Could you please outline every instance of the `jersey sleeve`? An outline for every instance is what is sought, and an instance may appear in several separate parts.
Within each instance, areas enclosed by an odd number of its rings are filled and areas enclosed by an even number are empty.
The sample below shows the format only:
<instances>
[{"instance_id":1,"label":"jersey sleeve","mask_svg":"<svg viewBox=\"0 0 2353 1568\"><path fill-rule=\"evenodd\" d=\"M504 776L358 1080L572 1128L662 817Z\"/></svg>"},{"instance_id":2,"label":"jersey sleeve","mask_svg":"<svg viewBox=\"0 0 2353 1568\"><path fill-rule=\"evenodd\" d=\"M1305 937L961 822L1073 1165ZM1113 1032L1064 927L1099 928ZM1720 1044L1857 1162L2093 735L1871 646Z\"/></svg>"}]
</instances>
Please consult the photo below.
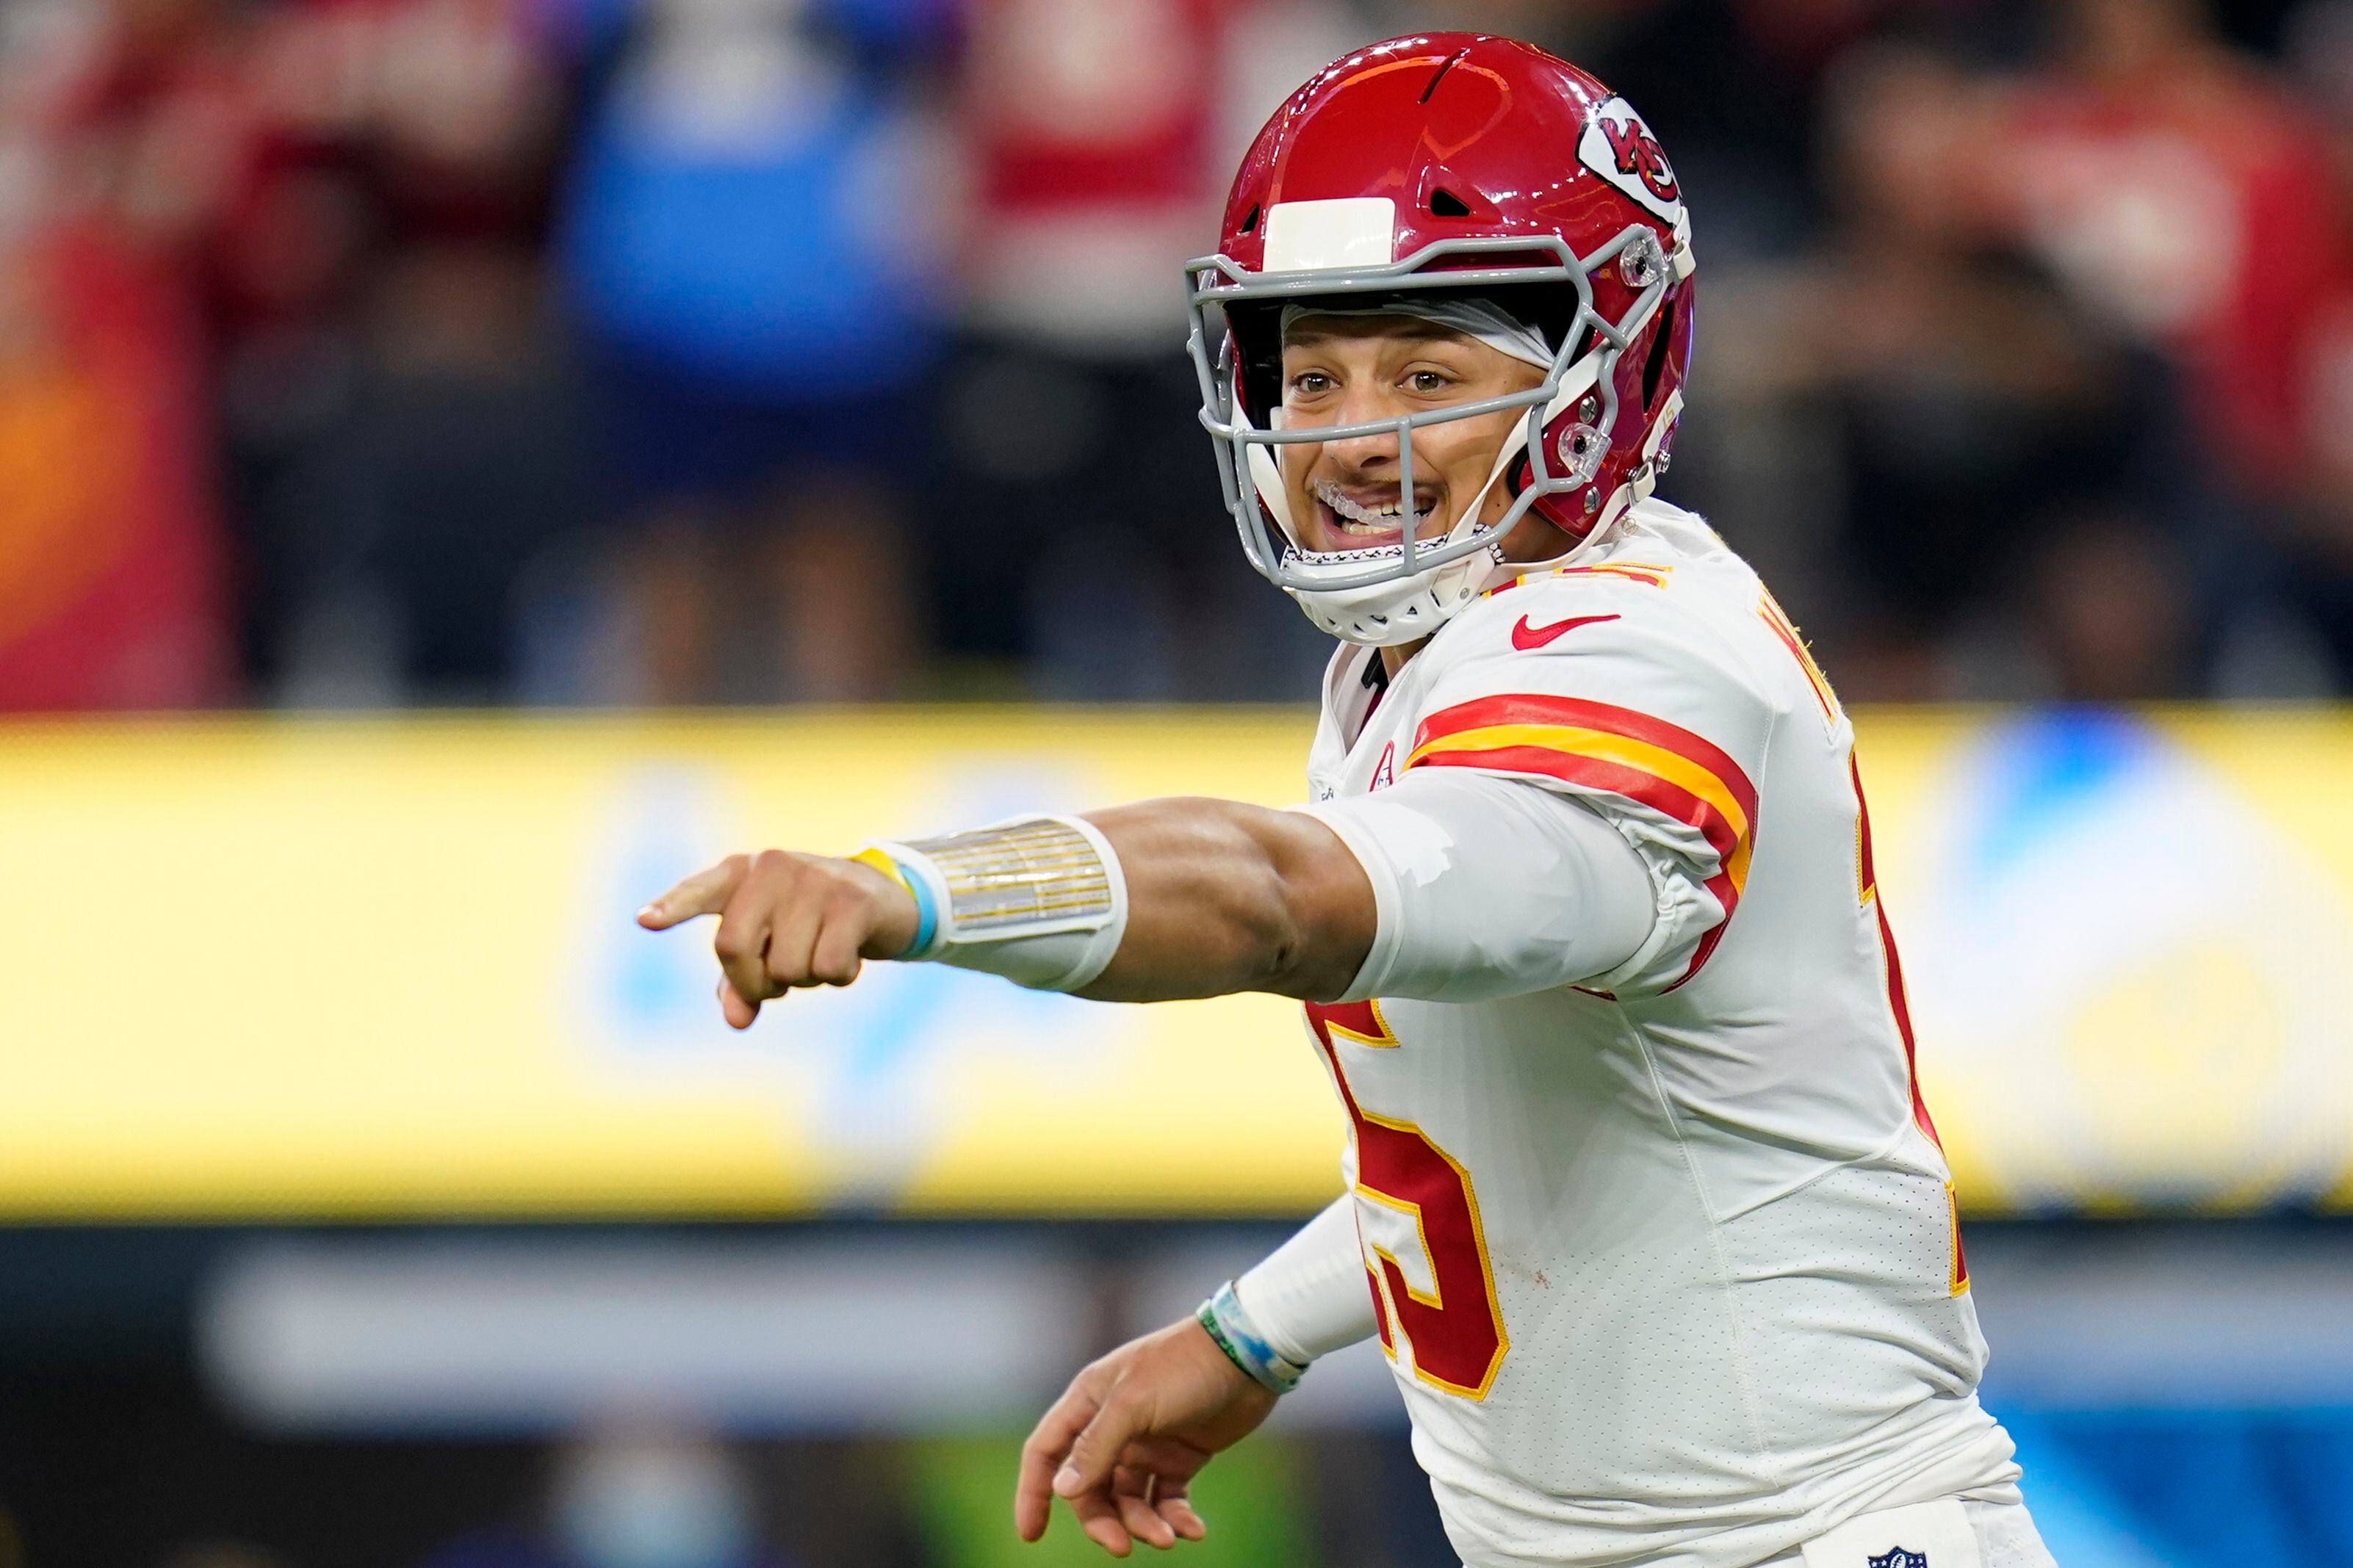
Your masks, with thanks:
<instances>
[{"instance_id":1,"label":"jersey sleeve","mask_svg":"<svg viewBox=\"0 0 2353 1568\"><path fill-rule=\"evenodd\" d=\"M1655 904L1645 865L1610 823L1582 801L1504 775L1429 767L1408 773L1387 789L1305 809L1333 830L1354 854L1372 888L1377 916L1374 942L1342 1001L1399 997L1447 1002L1475 1002L1571 985L1615 970L1643 943L1655 924Z\"/></svg>"},{"instance_id":2,"label":"jersey sleeve","mask_svg":"<svg viewBox=\"0 0 2353 1568\"><path fill-rule=\"evenodd\" d=\"M1603 615L1582 615L1599 595L1534 593L1509 595L1525 613L1512 618L1492 614L1461 628L1472 640L1439 675L1422 706L1405 770L1469 769L1519 778L1581 801L1614 826L1642 859L1657 904L1651 937L1625 962L1586 984L1621 1000L1664 994L1700 973L1735 915L1746 880L1759 812L1758 790L1776 716L1771 700L1696 616L1666 603L1663 590L1630 586L1608 594ZM1576 624L1546 641L1542 634L1566 620Z\"/></svg>"},{"instance_id":3,"label":"jersey sleeve","mask_svg":"<svg viewBox=\"0 0 2353 1568\"><path fill-rule=\"evenodd\" d=\"M1351 1173L1350 1187L1275 1251L1234 1281L1234 1289L1277 1352L1301 1365L1372 1336L1377 1328L1357 1228Z\"/></svg>"}]
</instances>

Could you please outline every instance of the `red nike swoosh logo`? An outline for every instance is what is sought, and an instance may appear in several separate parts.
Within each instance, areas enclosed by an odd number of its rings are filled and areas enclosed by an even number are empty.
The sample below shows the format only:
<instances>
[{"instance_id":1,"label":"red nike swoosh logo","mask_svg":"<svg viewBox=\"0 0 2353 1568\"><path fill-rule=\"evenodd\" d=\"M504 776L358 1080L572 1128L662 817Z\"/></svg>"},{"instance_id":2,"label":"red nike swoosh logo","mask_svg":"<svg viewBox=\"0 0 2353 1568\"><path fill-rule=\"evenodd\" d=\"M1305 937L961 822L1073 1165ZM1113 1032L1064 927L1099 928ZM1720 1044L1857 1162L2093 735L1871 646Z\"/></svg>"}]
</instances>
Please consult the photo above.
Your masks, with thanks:
<instances>
[{"instance_id":1,"label":"red nike swoosh logo","mask_svg":"<svg viewBox=\"0 0 2353 1568\"><path fill-rule=\"evenodd\" d=\"M1525 651L1546 646L1567 632L1587 625L1620 619L1617 613L1571 617L1540 627L1532 626L1527 616L1522 616L1512 630L1511 640L1515 649Z\"/></svg>"}]
</instances>

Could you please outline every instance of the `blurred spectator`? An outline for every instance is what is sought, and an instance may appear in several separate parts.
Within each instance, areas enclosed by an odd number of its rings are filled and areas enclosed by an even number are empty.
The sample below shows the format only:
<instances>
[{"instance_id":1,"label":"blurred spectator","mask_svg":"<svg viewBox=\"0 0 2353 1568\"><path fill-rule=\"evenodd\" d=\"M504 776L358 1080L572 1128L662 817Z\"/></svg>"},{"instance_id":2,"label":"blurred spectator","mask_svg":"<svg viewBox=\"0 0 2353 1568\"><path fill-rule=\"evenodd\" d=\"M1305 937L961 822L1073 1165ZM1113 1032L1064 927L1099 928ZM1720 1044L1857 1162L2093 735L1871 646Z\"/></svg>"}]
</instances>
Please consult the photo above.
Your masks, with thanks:
<instances>
[{"instance_id":1,"label":"blurred spectator","mask_svg":"<svg viewBox=\"0 0 2353 1568\"><path fill-rule=\"evenodd\" d=\"M595 1434L560 1454L545 1505L529 1523L493 1527L455 1542L428 1558L424 1568L787 1568L790 1561L763 1544L752 1486L739 1461L716 1442L695 1434L667 1430L631 1430Z\"/></svg>"},{"instance_id":2,"label":"blurred spectator","mask_svg":"<svg viewBox=\"0 0 2353 1568\"><path fill-rule=\"evenodd\" d=\"M1657 122L1693 195L1711 308L1670 496L1706 509L1765 570L1857 697L2013 696L2096 688L2273 695L2353 687L2353 0L2211 13L2200 0L8 0L0 5L0 708L178 707L261 698L296 703L866 699L911 687L1136 698L1299 696L1323 647L1234 551L1198 429L1175 298L1176 263L1206 246L1233 156L1282 95L1323 60L1380 32L1443 25L1519 32L1592 65ZM2061 558L2121 595L2154 595L2167 633L2139 680L2078 645L2091 628L2034 584ZM929 662L935 647L1004 672L976 686Z\"/></svg>"},{"instance_id":3,"label":"blurred spectator","mask_svg":"<svg viewBox=\"0 0 2353 1568\"><path fill-rule=\"evenodd\" d=\"M1233 541L1197 415L1200 393L1183 345L1179 263L1213 247L1223 182L1242 145L1299 79L1357 39L1345 12L1332 4L1246 0L971 0L962 130L975 197L964 261L971 330L948 397L958 500L937 540L946 632L959 651L999 658L1028 655L1039 689L1062 698L1277 697L1310 689L1319 641L1287 603L1250 572Z\"/></svg>"},{"instance_id":4,"label":"blurred spectator","mask_svg":"<svg viewBox=\"0 0 2353 1568\"><path fill-rule=\"evenodd\" d=\"M2277 73L2228 47L2200 0L2072 0L2059 8L2057 59L2016 93L1994 158L1981 161L1994 208L2056 271L2084 306L2169 358L2180 374L2179 472L2212 489L2200 504L2196 553L2214 678L2239 695L2278 695L2294 682L2252 646L2285 606L2335 649L2353 648L2353 636L2339 629L2353 595L2343 552L2316 546L2308 526L2319 430L2312 347L2353 267L2353 237L2327 135ZM2353 672L2340 650L2337 680Z\"/></svg>"},{"instance_id":5,"label":"blurred spectator","mask_svg":"<svg viewBox=\"0 0 2353 1568\"><path fill-rule=\"evenodd\" d=\"M243 198L223 234L218 268L224 424L254 547L248 580L258 663L288 701L480 700L501 695L513 682L512 605L527 563L550 538L578 527L575 439L538 305L538 256L557 149L561 95L554 47L526 0L313 0L275 12L251 48L252 96L267 115Z\"/></svg>"},{"instance_id":6,"label":"blurred spectator","mask_svg":"<svg viewBox=\"0 0 2353 1568\"><path fill-rule=\"evenodd\" d=\"M1443 0L1437 5L1391 3L1386 8L1401 27L1428 23L1433 11L1445 25L1524 36L1588 67L1662 128L1683 188L1694 193L1695 219L1705 224L1711 266L1790 255L1810 242L1828 215L1816 159L1828 92L1848 51L1859 43L1921 35L1975 43L1978 52L1999 52L2010 7L1996 0Z\"/></svg>"},{"instance_id":7,"label":"blurred spectator","mask_svg":"<svg viewBox=\"0 0 2353 1568\"><path fill-rule=\"evenodd\" d=\"M1873 46L1843 61L1831 88L1825 183L1835 220L1820 251L1744 293L1726 365L1736 409L1776 399L1796 405L1795 424L1835 441L1836 463L1814 505L1834 508L1831 619L1824 643L1846 694L1857 700L2018 695L2021 678L1968 649L1979 623L2024 614L2018 560L2037 549L2054 500L2116 496L2135 484L2138 437L2164 418L2135 388L2164 383L2152 365L2133 372L2125 353L1989 231L1963 179L1989 90L1943 57L1907 47Z\"/></svg>"},{"instance_id":8,"label":"blurred spectator","mask_svg":"<svg viewBox=\"0 0 2353 1568\"><path fill-rule=\"evenodd\" d=\"M571 306L588 342L620 523L619 578L638 666L618 694L651 701L874 698L896 691L928 644L910 572L904 505L923 452L922 378L935 358L941 329L937 207L907 71L939 40L939 0L583 0L580 23L590 52L590 99L560 244Z\"/></svg>"},{"instance_id":9,"label":"blurred spectator","mask_svg":"<svg viewBox=\"0 0 2353 1568\"><path fill-rule=\"evenodd\" d=\"M2207 448L2234 482L2266 499L2281 494L2295 467L2295 351L2319 292L2345 268L2346 222L2319 127L2273 76L2225 47L2199 0L2069 0L2060 9L2061 55L2052 68L2024 83L1984 165L2006 216L2087 305L2184 363Z\"/></svg>"},{"instance_id":10,"label":"blurred spectator","mask_svg":"<svg viewBox=\"0 0 2353 1568\"><path fill-rule=\"evenodd\" d=\"M2314 301L2302 337L2295 399L2300 412L2301 484L2290 502L2283 593L2326 659L2328 684L2339 692L2353 689L2353 262L2347 262ZM2353 0L2320 0L2299 14L2290 32L2291 59L2312 101L2324 117L2340 211L2353 211Z\"/></svg>"},{"instance_id":11,"label":"blurred spectator","mask_svg":"<svg viewBox=\"0 0 2353 1568\"><path fill-rule=\"evenodd\" d=\"M203 412L201 341L192 294L173 261L181 205L206 184L206 124L228 25L220 8L195 0L127 0L109 13L55 6L11 7L0 26L0 707L21 709L176 708L226 701L237 690L225 612L223 540L211 489L212 440Z\"/></svg>"},{"instance_id":12,"label":"blurred spectator","mask_svg":"<svg viewBox=\"0 0 2353 1568\"><path fill-rule=\"evenodd\" d=\"M2177 696L2184 688L2192 634L2186 574L2164 533L2128 513L2053 511L2040 519L2031 561L2030 628L2037 633L2050 668L2029 695L2074 701L2124 703Z\"/></svg>"},{"instance_id":13,"label":"blurred spectator","mask_svg":"<svg viewBox=\"0 0 2353 1568\"><path fill-rule=\"evenodd\" d=\"M218 504L228 501L248 668L284 696L343 701L494 694L504 676L507 594L535 530L565 507L516 492L547 444L468 388L511 374L527 302L560 100L523 0L316 0L249 6L220 0L122 0L85 20L79 47L52 47L22 73L36 83L68 83L26 138L55 196L10 247L9 424L58 417L60 374L103 388L62 437L7 444L74 476L78 489L30 474L13 490L27 519L11 531L28 562L78 507L90 607L53 629L79 689L16 700L86 706L220 700L232 680ZM461 416L435 430L404 423L405 392L426 364L438 376L424 401ZM492 484L475 483L466 438L494 447ZM20 127L38 90L8 92L8 119Z\"/></svg>"},{"instance_id":14,"label":"blurred spectator","mask_svg":"<svg viewBox=\"0 0 2353 1568\"><path fill-rule=\"evenodd\" d=\"M348 377L330 415L286 456L256 501L255 526L269 543L286 603L279 691L290 703L346 706L389 701L485 701L513 694L523 675L514 621L541 553L578 539L586 501L579 417L541 321L539 275L527 258L493 241L417 244L376 260L347 321Z\"/></svg>"}]
</instances>

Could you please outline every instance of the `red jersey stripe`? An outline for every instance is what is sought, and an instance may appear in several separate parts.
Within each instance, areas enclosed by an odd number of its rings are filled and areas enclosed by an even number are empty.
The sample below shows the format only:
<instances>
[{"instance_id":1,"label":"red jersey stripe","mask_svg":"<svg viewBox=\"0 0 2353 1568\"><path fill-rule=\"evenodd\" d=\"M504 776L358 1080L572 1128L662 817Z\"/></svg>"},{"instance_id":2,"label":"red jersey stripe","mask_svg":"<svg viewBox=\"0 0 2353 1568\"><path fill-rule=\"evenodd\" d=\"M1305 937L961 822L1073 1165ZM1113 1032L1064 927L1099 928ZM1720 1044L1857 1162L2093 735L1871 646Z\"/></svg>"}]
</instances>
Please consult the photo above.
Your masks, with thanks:
<instances>
[{"instance_id":1,"label":"red jersey stripe","mask_svg":"<svg viewBox=\"0 0 2353 1568\"><path fill-rule=\"evenodd\" d=\"M1722 750L1692 731L1637 710L1579 699L1534 694L1509 694L1473 700L1444 709L1424 720L1417 731L1413 751L1462 731L1510 724L1555 724L1582 727L1617 734L1676 753L1718 778L1753 824L1756 815L1756 788L1737 763Z\"/></svg>"}]
</instances>

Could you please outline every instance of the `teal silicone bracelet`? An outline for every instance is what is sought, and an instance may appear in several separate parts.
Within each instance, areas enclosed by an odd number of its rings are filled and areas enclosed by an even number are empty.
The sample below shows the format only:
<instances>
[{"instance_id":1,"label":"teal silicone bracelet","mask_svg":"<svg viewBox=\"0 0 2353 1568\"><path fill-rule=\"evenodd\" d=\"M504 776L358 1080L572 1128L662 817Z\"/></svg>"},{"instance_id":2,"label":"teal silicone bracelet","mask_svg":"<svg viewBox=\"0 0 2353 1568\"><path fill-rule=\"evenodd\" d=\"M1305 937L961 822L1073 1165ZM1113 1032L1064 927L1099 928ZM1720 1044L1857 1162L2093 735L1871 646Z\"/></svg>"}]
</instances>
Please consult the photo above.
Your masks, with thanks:
<instances>
[{"instance_id":1,"label":"teal silicone bracelet","mask_svg":"<svg viewBox=\"0 0 2353 1568\"><path fill-rule=\"evenodd\" d=\"M1282 1356L1256 1331L1230 1281L1200 1305L1195 1315L1215 1343L1240 1371L1275 1394L1284 1394L1296 1387L1307 1368Z\"/></svg>"},{"instance_id":2,"label":"teal silicone bracelet","mask_svg":"<svg viewBox=\"0 0 2353 1568\"><path fill-rule=\"evenodd\" d=\"M903 960L923 953L930 946L937 930L937 909L927 879L909 869L904 863L894 860L899 868L900 874L917 907L918 923L910 945L900 957Z\"/></svg>"}]
</instances>

